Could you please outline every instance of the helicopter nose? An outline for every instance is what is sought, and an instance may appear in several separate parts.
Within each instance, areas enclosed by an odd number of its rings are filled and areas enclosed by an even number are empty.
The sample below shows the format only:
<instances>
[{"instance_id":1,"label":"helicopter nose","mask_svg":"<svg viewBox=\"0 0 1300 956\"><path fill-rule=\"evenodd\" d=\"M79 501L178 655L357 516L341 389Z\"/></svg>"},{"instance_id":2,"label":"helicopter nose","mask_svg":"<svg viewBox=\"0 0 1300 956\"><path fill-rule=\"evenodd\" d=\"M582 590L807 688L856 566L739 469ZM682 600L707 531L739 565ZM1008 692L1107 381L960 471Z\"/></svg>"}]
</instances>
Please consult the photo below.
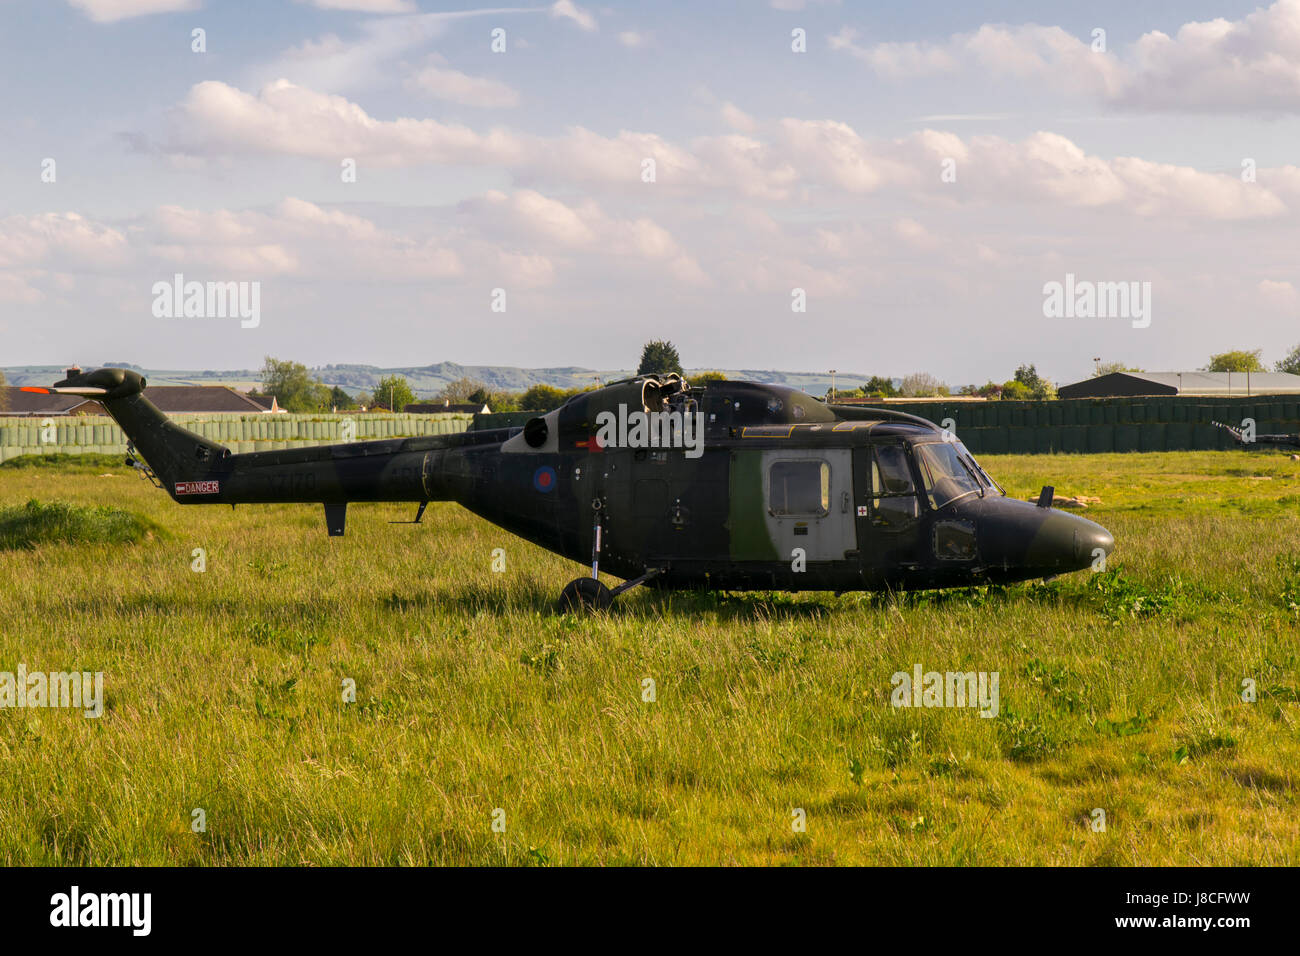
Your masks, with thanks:
<instances>
[{"instance_id":1,"label":"helicopter nose","mask_svg":"<svg viewBox=\"0 0 1300 956\"><path fill-rule=\"evenodd\" d=\"M1078 516L1053 509L1039 527L1029 547L1026 557L1029 566L1062 572L1090 568L1099 557L1110 554L1114 547L1114 540L1110 532L1098 524Z\"/></svg>"},{"instance_id":2,"label":"helicopter nose","mask_svg":"<svg viewBox=\"0 0 1300 956\"><path fill-rule=\"evenodd\" d=\"M1075 527L1073 533L1073 548L1075 561L1085 567L1090 565L1099 558L1109 556L1114 548L1114 538L1108 530L1096 523L1079 518L1084 527Z\"/></svg>"}]
</instances>

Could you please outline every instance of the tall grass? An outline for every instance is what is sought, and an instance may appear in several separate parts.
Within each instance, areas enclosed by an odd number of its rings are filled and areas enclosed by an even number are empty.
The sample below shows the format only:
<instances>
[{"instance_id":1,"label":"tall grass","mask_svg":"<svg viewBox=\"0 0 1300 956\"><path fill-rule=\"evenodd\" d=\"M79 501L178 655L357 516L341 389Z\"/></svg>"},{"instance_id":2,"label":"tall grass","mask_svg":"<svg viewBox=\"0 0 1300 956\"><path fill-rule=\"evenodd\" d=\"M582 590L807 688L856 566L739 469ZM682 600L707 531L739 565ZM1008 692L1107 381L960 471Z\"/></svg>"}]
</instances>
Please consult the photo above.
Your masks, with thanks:
<instances>
[{"instance_id":1,"label":"tall grass","mask_svg":"<svg viewBox=\"0 0 1300 956\"><path fill-rule=\"evenodd\" d=\"M135 543L152 535L160 529L154 522L130 511L110 506L77 505L59 501L43 503L33 498L21 506L0 506L0 550L30 549L47 544L112 545Z\"/></svg>"},{"instance_id":2,"label":"tall grass","mask_svg":"<svg viewBox=\"0 0 1300 956\"><path fill-rule=\"evenodd\" d=\"M0 863L247 864L1135 864L1285 864L1300 856L1297 618L1300 468L1282 457L1173 452L1160 455L989 458L984 464L1020 497L1052 482L1060 494L1101 497L1088 514L1112 530L1118 543L1109 572L1009 588L886 596L628 592L609 614L566 618L551 611L560 587L583 569L519 541L449 504L432 504L421 526L388 522L410 518L408 506L352 506L347 537L328 538L319 507L180 508L126 471L0 471L0 501L55 498L90 507L110 501L162 525L173 535L121 548L59 543L0 555L0 669L104 671L107 709L98 721L64 710L0 710ZM1002 705L993 720L969 710L891 708L891 675L919 663L927 670L998 670ZM506 572L490 572L496 547L507 552ZM196 547L206 551L206 572L191 571ZM1106 810L1106 831L1092 829L1095 808ZM806 814L806 833L791 828L796 808ZM1255 702L1242 700L1245 679L1255 682Z\"/></svg>"}]
</instances>

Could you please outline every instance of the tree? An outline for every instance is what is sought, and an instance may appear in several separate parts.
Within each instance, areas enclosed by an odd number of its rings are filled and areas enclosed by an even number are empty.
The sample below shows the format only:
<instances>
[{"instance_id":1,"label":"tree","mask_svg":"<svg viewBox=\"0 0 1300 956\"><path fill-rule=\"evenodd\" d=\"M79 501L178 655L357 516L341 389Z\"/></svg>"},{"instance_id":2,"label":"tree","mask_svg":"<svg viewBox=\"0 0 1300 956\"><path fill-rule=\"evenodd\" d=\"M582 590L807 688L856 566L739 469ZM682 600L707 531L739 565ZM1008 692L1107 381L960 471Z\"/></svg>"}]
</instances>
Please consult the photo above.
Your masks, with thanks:
<instances>
[{"instance_id":1,"label":"tree","mask_svg":"<svg viewBox=\"0 0 1300 956\"><path fill-rule=\"evenodd\" d=\"M481 406L486 404L492 412L519 411L518 400L520 396L516 393L501 391L494 391L485 385L481 385L469 394L466 399L467 403Z\"/></svg>"},{"instance_id":2,"label":"tree","mask_svg":"<svg viewBox=\"0 0 1300 956\"><path fill-rule=\"evenodd\" d=\"M865 397L892 397L898 395L898 389L894 386L892 378L875 375L871 377L860 389L860 394Z\"/></svg>"},{"instance_id":3,"label":"tree","mask_svg":"<svg viewBox=\"0 0 1300 956\"><path fill-rule=\"evenodd\" d=\"M1285 358L1276 363L1275 370L1279 372L1284 372L1292 374L1300 374L1300 345L1296 345Z\"/></svg>"},{"instance_id":4,"label":"tree","mask_svg":"<svg viewBox=\"0 0 1300 956\"><path fill-rule=\"evenodd\" d=\"M907 397L928 397L938 395L941 384L935 377L927 373L918 372L903 377L900 389L900 395Z\"/></svg>"},{"instance_id":5,"label":"tree","mask_svg":"<svg viewBox=\"0 0 1300 956\"><path fill-rule=\"evenodd\" d=\"M690 382L694 385L702 385L712 383L727 381L726 377L721 371L705 371L697 374L691 377Z\"/></svg>"},{"instance_id":6,"label":"tree","mask_svg":"<svg viewBox=\"0 0 1300 956\"><path fill-rule=\"evenodd\" d=\"M664 340L657 340L646 343L644 347L636 375L671 373L684 374L678 352L671 342Z\"/></svg>"},{"instance_id":7,"label":"tree","mask_svg":"<svg viewBox=\"0 0 1300 956\"><path fill-rule=\"evenodd\" d=\"M1024 383L1015 379L1012 379L1002 385L1000 395L1000 400L1029 400L1032 396L1032 391L1030 387Z\"/></svg>"},{"instance_id":8,"label":"tree","mask_svg":"<svg viewBox=\"0 0 1300 956\"><path fill-rule=\"evenodd\" d=\"M539 384L531 387L523 393L518 402L520 410L548 412L557 408L567 400L570 394L552 386L543 384Z\"/></svg>"},{"instance_id":9,"label":"tree","mask_svg":"<svg viewBox=\"0 0 1300 956\"><path fill-rule=\"evenodd\" d=\"M463 377L447 383L435 396L436 400L442 402L450 402L454 404L463 404L476 401L473 396L480 392L485 395L489 394L487 387L483 382L467 377Z\"/></svg>"},{"instance_id":10,"label":"tree","mask_svg":"<svg viewBox=\"0 0 1300 956\"><path fill-rule=\"evenodd\" d=\"M1022 365L1016 369L1013 381L1022 385L1027 389L1028 393L1027 397L1034 400L1051 400L1057 397L1056 387L1051 383L1039 376L1034 365ZM1004 390L1003 398L1007 397Z\"/></svg>"},{"instance_id":11,"label":"tree","mask_svg":"<svg viewBox=\"0 0 1300 956\"><path fill-rule=\"evenodd\" d=\"M1110 362L1108 363L1098 363L1092 377L1096 378L1104 375L1127 372L1132 373L1144 372L1141 368L1127 366L1121 362Z\"/></svg>"},{"instance_id":12,"label":"tree","mask_svg":"<svg viewBox=\"0 0 1300 956\"><path fill-rule=\"evenodd\" d=\"M1035 366L1022 364L1016 370L1013 380L1027 386L1031 391L1043 381L1036 371Z\"/></svg>"},{"instance_id":13,"label":"tree","mask_svg":"<svg viewBox=\"0 0 1300 956\"><path fill-rule=\"evenodd\" d=\"M407 404L415 402L415 396L407 381L403 376L392 375L381 378L373 393L373 404L383 405L394 412L401 412Z\"/></svg>"},{"instance_id":14,"label":"tree","mask_svg":"<svg viewBox=\"0 0 1300 956\"><path fill-rule=\"evenodd\" d=\"M338 385L330 389L329 404L330 408L345 409L350 409L355 408L357 403L354 398Z\"/></svg>"},{"instance_id":15,"label":"tree","mask_svg":"<svg viewBox=\"0 0 1300 956\"><path fill-rule=\"evenodd\" d=\"M1264 372L1265 368L1261 360L1261 350L1252 351L1238 350L1212 355L1209 363L1204 370L1211 372Z\"/></svg>"},{"instance_id":16,"label":"tree","mask_svg":"<svg viewBox=\"0 0 1300 956\"><path fill-rule=\"evenodd\" d=\"M306 367L299 363L266 356L262 370L262 384L264 393L275 396L279 406L293 413L312 412L328 407L330 396L329 388L310 376Z\"/></svg>"},{"instance_id":17,"label":"tree","mask_svg":"<svg viewBox=\"0 0 1300 956\"><path fill-rule=\"evenodd\" d=\"M509 412L522 410L519 402L522 393L502 392L492 392L486 403L492 412Z\"/></svg>"}]
</instances>

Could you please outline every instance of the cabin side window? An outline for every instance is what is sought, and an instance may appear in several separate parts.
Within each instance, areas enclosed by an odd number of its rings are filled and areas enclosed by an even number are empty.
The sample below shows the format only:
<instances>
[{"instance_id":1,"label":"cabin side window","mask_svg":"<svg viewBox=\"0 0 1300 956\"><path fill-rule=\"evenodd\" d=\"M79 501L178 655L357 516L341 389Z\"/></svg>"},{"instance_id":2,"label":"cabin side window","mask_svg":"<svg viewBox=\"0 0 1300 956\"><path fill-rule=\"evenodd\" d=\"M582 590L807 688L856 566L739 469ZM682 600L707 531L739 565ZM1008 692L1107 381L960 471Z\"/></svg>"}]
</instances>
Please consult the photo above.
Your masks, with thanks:
<instances>
[{"instance_id":1,"label":"cabin side window","mask_svg":"<svg viewBox=\"0 0 1300 956\"><path fill-rule=\"evenodd\" d=\"M769 471L769 512L774 515L822 516L829 513L830 467L826 460L793 460L772 462Z\"/></svg>"}]
</instances>

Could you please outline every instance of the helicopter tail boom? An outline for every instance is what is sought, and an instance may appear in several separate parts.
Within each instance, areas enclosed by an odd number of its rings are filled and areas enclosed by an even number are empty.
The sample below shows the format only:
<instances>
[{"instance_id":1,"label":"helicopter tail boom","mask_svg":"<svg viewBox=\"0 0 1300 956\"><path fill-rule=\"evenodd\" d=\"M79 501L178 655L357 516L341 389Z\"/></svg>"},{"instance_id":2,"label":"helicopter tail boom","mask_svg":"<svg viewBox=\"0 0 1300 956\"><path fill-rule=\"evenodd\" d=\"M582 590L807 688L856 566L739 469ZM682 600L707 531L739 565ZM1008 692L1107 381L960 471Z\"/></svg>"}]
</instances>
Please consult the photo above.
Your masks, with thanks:
<instances>
[{"instance_id":1,"label":"helicopter tail boom","mask_svg":"<svg viewBox=\"0 0 1300 956\"><path fill-rule=\"evenodd\" d=\"M136 372L122 369L100 369L65 380L45 391L93 396L119 425L129 439L130 461L180 504L243 503L324 503L329 507L355 501L412 501L449 500L452 495L434 480L435 462L444 450L464 443L461 434L411 439L391 439L234 454L227 447L175 424L142 394L146 380Z\"/></svg>"}]
</instances>

